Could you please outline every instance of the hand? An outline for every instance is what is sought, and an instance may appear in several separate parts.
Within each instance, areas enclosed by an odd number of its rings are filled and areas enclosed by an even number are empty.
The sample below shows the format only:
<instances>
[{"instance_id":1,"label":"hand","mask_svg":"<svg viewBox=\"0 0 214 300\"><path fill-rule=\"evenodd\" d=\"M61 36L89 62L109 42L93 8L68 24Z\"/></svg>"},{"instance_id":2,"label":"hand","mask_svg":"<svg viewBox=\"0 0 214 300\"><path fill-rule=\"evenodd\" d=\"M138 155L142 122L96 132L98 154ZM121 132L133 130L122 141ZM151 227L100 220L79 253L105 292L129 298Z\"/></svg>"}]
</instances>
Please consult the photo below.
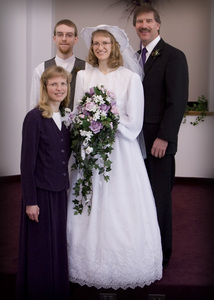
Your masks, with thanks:
<instances>
[{"instance_id":1,"label":"hand","mask_svg":"<svg viewBox=\"0 0 214 300\"><path fill-rule=\"evenodd\" d=\"M154 142L151 150L151 154L157 158L161 158L165 156L166 151L168 144L168 142L159 138L156 138Z\"/></svg>"},{"instance_id":2,"label":"hand","mask_svg":"<svg viewBox=\"0 0 214 300\"><path fill-rule=\"evenodd\" d=\"M39 217L39 209L38 205L28 205L30 206L26 206L26 214L28 215L29 219L34 221L39 222L38 215Z\"/></svg>"}]
</instances>

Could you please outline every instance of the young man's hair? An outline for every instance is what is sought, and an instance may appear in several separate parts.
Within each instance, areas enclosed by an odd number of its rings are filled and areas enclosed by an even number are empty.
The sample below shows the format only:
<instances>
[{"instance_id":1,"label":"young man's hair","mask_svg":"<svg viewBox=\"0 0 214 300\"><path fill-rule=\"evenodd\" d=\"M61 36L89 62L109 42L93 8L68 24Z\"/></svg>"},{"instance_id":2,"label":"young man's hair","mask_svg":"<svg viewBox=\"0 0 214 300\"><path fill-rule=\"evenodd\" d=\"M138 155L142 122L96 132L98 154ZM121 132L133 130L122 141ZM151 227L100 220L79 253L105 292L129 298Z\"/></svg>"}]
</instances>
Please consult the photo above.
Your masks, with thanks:
<instances>
[{"instance_id":1,"label":"young man's hair","mask_svg":"<svg viewBox=\"0 0 214 300\"><path fill-rule=\"evenodd\" d=\"M56 36L56 28L60 25L65 25L74 29L75 38L77 35L78 37L78 33L76 25L70 20L68 19L64 19L59 21L58 21L55 26L54 29L54 36Z\"/></svg>"}]
</instances>

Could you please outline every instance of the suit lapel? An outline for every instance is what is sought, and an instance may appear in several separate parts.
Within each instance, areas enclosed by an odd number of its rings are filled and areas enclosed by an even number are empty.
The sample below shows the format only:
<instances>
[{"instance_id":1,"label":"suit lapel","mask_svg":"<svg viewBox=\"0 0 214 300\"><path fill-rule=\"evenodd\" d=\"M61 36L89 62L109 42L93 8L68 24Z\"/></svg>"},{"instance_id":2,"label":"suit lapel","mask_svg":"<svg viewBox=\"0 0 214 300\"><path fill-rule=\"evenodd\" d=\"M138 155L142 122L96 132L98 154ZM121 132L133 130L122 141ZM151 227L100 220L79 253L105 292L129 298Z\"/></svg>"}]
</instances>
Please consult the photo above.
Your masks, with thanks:
<instances>
[{"instance_id":1,"label":"suit lapel","mask_svg":"<svg viewBox=\"0 0 214 300\"><path fill-rule=\"evenodd\" d=\"M154 48L152 51L152 52L149 57L144 66L144 73L146 74L151 69L153 65L156 61L157 60L159 59L159 56L155 57L151 54L153 53L157 50L159 50L160 56L162 52L163 54L164 48L164 46L165 42L161 39L158 43Z\"/></svg>"}]
</instances>

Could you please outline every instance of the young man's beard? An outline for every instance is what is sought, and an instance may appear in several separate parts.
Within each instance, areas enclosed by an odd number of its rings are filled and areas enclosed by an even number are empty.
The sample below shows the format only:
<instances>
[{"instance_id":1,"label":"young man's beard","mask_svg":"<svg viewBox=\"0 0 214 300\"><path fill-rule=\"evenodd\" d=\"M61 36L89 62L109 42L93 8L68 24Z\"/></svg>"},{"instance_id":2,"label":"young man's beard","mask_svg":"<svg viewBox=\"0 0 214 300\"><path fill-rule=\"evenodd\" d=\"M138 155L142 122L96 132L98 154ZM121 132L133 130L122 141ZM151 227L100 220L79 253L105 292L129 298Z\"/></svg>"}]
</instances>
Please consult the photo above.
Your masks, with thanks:
<instances>
[{"instance_id":1,"label":"young man's beard","mask_svg":"<svg viewBox=\"0 0 214 300\"><path fill-rule=\"evenodd\" d=\"M59 49L62 54L69 54L67 53L71 52L71 47L69 47L66 49L65 49L60 46L59 45Z\"/></svg>"}]
</instances>

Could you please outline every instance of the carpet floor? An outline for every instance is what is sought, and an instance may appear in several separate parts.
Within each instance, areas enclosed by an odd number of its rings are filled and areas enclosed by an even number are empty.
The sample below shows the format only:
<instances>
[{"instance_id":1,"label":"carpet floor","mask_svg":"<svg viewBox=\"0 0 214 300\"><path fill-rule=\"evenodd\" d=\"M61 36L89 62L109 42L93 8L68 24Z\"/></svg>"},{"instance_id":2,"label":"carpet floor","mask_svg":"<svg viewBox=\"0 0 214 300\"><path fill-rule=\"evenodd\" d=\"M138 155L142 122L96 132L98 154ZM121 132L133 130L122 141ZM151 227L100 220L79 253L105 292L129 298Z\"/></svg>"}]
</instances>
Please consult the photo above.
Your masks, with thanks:
<instances>
[{"instance_id":1,"label":"carpet floor","mask_svg":"<svg viewBox=\"0 0 214 300\"><path fill-rule=\"evenodd\" d=\"M144 288L140 288L123 290L98 290L94 288L82 287L76 284L71 284L71 300L91 300L89 299L98 300L102 299L111 300L144 300L160 300L164 299L169 300L202 300L214 297L214 225L213 217L214 211L214 181L211 179L176 178L173 190L173 253L169 265L164 270L163 278L149 286ZM16 275L18 259L18 240L20 216L21 190L20 180L19 175L11 178L1 178L0 187L0 285L0 300L14 300ZM101 297L102 292L106 295Z\"/></svg>"}]
</instances>

